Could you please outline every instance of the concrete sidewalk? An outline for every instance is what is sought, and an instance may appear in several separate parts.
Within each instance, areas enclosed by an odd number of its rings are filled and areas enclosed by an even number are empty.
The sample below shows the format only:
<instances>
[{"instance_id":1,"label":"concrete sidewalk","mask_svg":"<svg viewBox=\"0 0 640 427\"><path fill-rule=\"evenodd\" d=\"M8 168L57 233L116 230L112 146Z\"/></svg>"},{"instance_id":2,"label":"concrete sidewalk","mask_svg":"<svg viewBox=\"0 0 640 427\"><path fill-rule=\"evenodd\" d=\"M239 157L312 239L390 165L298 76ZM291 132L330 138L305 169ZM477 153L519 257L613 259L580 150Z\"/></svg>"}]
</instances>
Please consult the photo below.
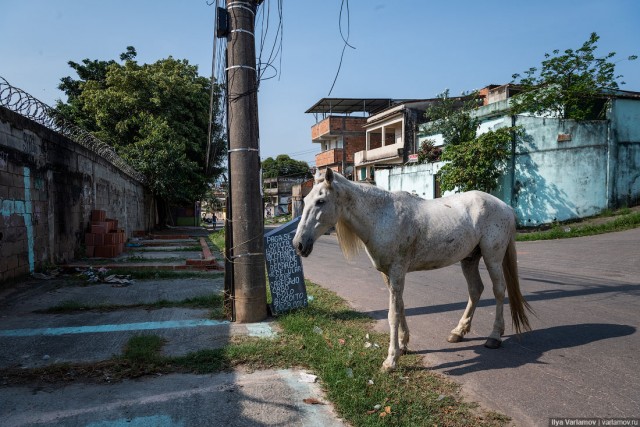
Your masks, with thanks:
<instances>
[{"instance_id":1,"label":"concrete sidewalk","mask_svg":"<svg viewBox=\"0 0 640 427\"><path fill-rule=\"evenodd\" d=\"M322 394L320 384L304 382L298 370L273 370L254 372L239 370L209 375L180 374L156 375L112 383L106 377L104 383L73 381L13 384L2 376L2 371L44 367L68 363L95 363L120 355L131 337L142 334L159 335L167 341L161 352L167 356L181 356L198 350L218 348L227 344L233 336L245 335L264 337L266 346L278 334L274 323L236 324L210 318L210 310L178 307L153 309L113 307L125 305L150 304L160 300L177 301L222 292L221 273L201 273L194 278L137 280L130 284L90 283L62 276L49 280L29 280L0 293L0 424L14 426L194 426L343 426ZM73 304L113 306L107 310L82 310L69 313L44 313L52 307ZM126 260L116 261L113 266L135 268ZM327 404L317 405L303 403L309 397ZM176 251L177 256L184 256L184 252Z\"/></svg>"}]
</instances>

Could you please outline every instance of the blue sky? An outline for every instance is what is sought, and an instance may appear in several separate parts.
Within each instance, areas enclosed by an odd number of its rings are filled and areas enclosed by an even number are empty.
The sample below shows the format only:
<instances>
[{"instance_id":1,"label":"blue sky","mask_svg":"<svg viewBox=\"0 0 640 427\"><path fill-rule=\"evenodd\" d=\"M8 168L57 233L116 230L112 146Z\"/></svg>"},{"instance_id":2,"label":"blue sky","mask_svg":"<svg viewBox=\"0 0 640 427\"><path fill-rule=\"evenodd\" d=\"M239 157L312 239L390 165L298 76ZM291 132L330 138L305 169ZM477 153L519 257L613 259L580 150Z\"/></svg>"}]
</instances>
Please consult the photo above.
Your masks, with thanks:
<instances>
[{"instance_id":1,"label":"blue sky","mask_svg":"<svg viewBox=\"0 0 640 427\"><path fill-rule=\"evenodd\" d=\"M349 0L349 42L355 49L347 48L332 97L432 98L448 87L452 94L511 81L511 75L539 65L545 53L556 49L579 48L593 31L601 37L598 52L602 55L615 50L617 61L640 52L640 0L539 0L535 1L501 0L468 1L396 0ZM0 0L0 76L48 104L64 96L56 88L61 77L73 74L66 61L87 59L114 60L131 44L137 49L139 63L152 62L170 55L197 65L201 75L209 77L211 73L214 9L203 0ZM320 146L311 143L310 128L315 122L314 116L303 112L329 93L337 70L343 45L338 26L341 1L283 0L283 56L277 59L278 77L263 81L258 92L262 158L284 154L312 163ZM640 61L620 61L616 69L626 83L622 89L640 91ZM262 7L270 6L272 19L268 35L274 35L277 0L266 0ZM343 12L343 32L346 33L347 19Z\"/></svg>"}]
</instances>

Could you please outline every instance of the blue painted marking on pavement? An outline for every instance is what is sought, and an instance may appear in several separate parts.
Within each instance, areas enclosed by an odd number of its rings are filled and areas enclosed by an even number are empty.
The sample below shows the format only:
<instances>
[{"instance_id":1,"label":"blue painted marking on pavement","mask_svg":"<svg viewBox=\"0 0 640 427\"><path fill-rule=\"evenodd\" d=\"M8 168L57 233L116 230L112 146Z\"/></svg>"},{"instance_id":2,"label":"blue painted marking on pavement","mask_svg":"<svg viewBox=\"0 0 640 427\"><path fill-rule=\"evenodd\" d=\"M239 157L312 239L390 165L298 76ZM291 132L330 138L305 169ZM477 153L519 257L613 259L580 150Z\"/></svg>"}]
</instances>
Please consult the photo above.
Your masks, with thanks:
<instances>
[{"instance_id":1,"label":"blue painted marking on pavement","mask_svg":"<svg viewBox=\"0 0 640 427\"><path fill-rule=\"evenodd\" d=\"M125 418L109 421L100 421L87 424L86 427L161 427L184 427L185 423L181 420L176 422L173 421L172 418L166 415L158 415L154 416L129 418Z\"/></svg>"},{"instance_id":2,"label":"blue painted marking on pavement","mask_svg":"<svg viewBox=\"0 0 640 427\"><path fill-rule=\"evenodd\" d=\"M185 328L204 326L218 326L228 324L228 321L220 321L205 319L197 320L164 321L121 324L67 327L27 329L0 330L0 336L9 337L21 337L45 335L50 336L72 334L99 333L144 330L164 329Z\"/></svg>"}]
</instances>

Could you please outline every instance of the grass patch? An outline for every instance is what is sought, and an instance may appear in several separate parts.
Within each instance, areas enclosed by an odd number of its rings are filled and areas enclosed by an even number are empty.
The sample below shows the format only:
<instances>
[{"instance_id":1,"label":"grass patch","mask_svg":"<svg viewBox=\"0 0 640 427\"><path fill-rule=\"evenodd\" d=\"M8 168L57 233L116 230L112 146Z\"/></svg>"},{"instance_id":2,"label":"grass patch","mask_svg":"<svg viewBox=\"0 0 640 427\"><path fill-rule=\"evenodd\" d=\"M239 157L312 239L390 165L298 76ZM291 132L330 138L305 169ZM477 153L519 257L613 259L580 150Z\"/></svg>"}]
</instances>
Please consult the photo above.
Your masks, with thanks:
<instances>
[{"instance_id":1,"label":"grass patch","mask_svg":"<svg viewBox=\"0 0 640 427\"><path fill-rule=\"evenodd\" d=\"M151 246L132 248L130 252L188 252L201 251L202 247L198 244L199 245L195 245L176 247L157 247Z\"/></svg>"},{"instance_id":2,"label":"grass patch","mask_svg":"<svg viewBox=\"0 0 640 427\"><path fill-rule=\"evenodd\" d=\"M136 280L157 279L176 279L199 278L211 278L211 279L223 277L224 273L220 271L213 271L181 270L155 269L137 269L115 268L109 270L107 274L127 275Z\"/></svg>"},{"instance_id":3,"label":"grass patch","mask_svg":"<svg viewBox=\"0 0 640 427\"><path fill-rule=\"evenodd\" d=\"M0 379L6 383L23 383L28 379L68 381L70 377L93 381L108 381L169 372L210 373L222 371L240 365L253 369L304 367L319 376L328 398L335 406L337 412L353 426L395 425L502 426L509 420L501 414L480 412L475 405L461 399L457 385L423 367L421 357L412 353L400 358L398 370L392 373L381 373L380 367L386 355L388 335L372 332L372 319L349 308L347 304L334 293L307 282L307 292L314 297L308 307L277 317L280 331L277 337L268 340L250 337L234 337L228 345L219 349L206 349L180 357L167 357L160 354L164 339L146 335L133 337L126 346L122 355L98 364L54 366L35 370L0 370ZM375 405L381 405L380 409L374 409Z\"/></svg>"},{"instance_id":4,"label":"grass patch","mask_svg":"<svg viewBox=\"0 0 640 427\"><path fill-rule=\"evenodd\" d=\"M150 335L144 334L132 337L127 343L124 349L122 357L123 358L135 364L161 364L164 362L163 357L159 354L166 341L163 338L156 335Z\"/></svg>"},{"instance_id":5,"label":"grass patch","mask_svg":"<svg viewBox=\"0 0 640 427\"><path fill-rule=\"evenodd\" d=\"M132 255L134 256L129 256L120 260L121 262L138 263L163 263L180 262L184 262L184 258L178 257L151 258L147 258L143 256L139 255Z\"/></svg>"},{"instance_id":6,"label":"grass patch","mask_svg":"<svg viewBox=\"0 0 640 427\"><path fill-rule=\"evenodd\" d=\"M210 319L223 319L223 296L217 292L212 294L190 298L179 301L160 300L152 303L146 303L124 304L119 305L115 304L83 304L76 301L65 301L55 306L45 309L35 311L36 313L47 314L71 314L83 311L113 311L127 309L146 309L148 310L155 309L181 307L199 309L197 308L211 309Z\"/></svg>"},{"instance_id":7,"label":"grass patch","mask_svg":"<svg viewBox=\"0 0 640 427\"><path fill-rule=\"evenodd\" d=\"M212 233L208 236L211 243L210 247L214 251L216 251L220 253L224 253L225 243L225 232L224 228L219 230Z\"/></svg>"},{"instance_id":8,"label":"grass patch","mask_svg":"<svg viewBox=\"0 0 640 427\"><path fill-rule=\"evenodd\" d=\"M587 224L583 225L577 224L557 224L548 230L542 231L518 234L517 241L522 241L545 240L587 236L631 229L640 226L640 212L631 212L628 208L620 211L628 213L618 214L616 218L610 221L600 224ZM609 213L607 216L613 216Z\"/></svg>"}]
</instances>

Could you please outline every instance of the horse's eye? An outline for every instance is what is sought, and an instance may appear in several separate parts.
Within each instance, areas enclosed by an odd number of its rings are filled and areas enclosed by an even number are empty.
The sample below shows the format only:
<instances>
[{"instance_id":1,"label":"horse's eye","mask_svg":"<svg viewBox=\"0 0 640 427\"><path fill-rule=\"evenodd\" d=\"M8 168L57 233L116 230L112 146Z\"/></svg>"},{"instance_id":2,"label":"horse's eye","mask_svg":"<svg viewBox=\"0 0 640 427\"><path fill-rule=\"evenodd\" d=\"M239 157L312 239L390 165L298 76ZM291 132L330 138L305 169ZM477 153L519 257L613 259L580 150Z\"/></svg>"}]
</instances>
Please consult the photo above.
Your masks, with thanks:
<instances>
[{"instance_id":1,"label":"horse's eye","mask_svg":"<svg viewBox=\"0 0 640 427\"><path fill-rule=\"evenodd\" d=\"M318 204L324 204L325 202L325 200L323 199L319 199L315 202Z\"/></svg>"}]
</instances>

